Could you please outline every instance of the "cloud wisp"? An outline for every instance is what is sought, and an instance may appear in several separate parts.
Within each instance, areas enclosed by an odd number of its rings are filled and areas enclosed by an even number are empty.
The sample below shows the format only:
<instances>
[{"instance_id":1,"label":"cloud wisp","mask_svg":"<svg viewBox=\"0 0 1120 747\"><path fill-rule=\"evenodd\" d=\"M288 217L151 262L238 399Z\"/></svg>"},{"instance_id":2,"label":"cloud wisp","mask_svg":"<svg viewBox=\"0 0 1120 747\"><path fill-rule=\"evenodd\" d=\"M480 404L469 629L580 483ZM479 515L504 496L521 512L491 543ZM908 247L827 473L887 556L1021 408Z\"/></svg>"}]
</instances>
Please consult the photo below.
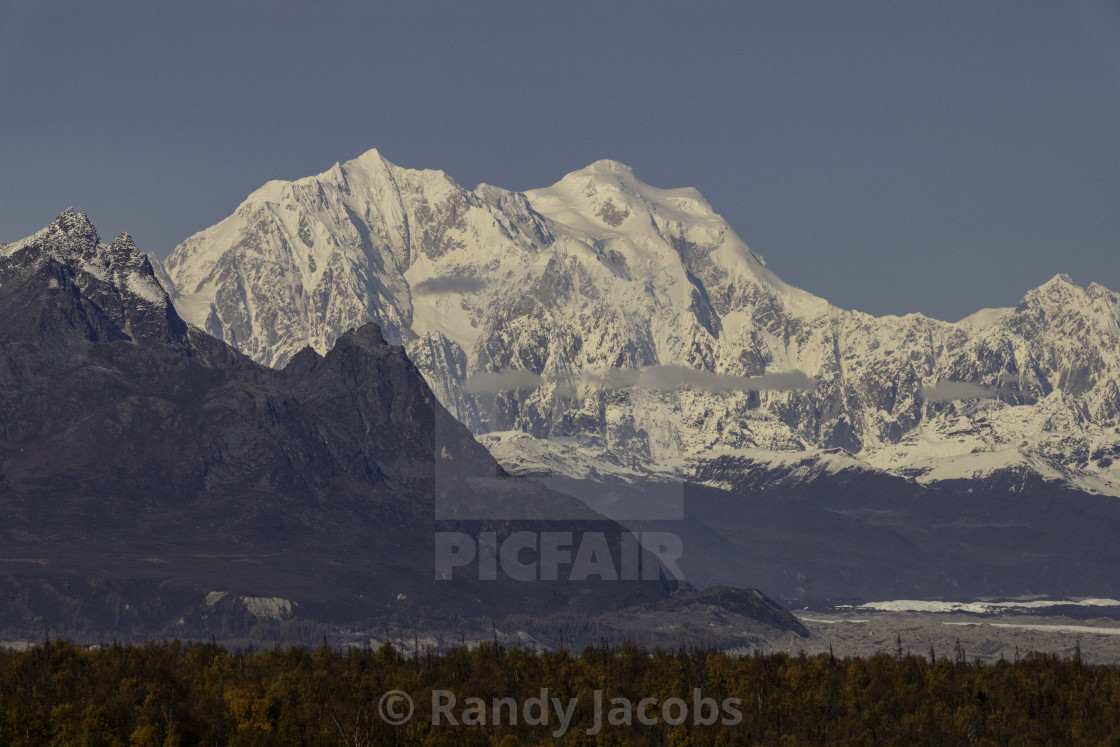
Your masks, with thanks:
<instances>
[{"instance_id":1,"label":"cloud wisp","mask_svg":"<svg viewBox=\"0 0 1120 747\"><path fill-rule=\"evenodd\" d=\"M929 388L922 388L921 393L922 398L928 402L940 402L975 399L991 398L995 392L995 387L978 385L965 382L942 381Z\"/></svg>"},{"instance_id":2,"label":"cloud wisp","mask_svg":"<svg viewBox=\"0 0 1120 747\"><path fill-rule=\"evenodd\" d=\"M582 373L564 377L556 382L561 389L574 393L580 385L590 385L610 389L619 389L635 387L651 391L673 391L686 388L707 392L810 391L816 386L814 380L802 371L774 372L751 377L719 374L678 365L660 365L630 369L614 369L594 374ZM471 393L495 393L521 388L536 388L546 383L544 377L529 372L512 369L504 369L496 372L484 372L471 376L466 383L465 389Z\"/></svg>"},{"instance_id":3,"label":"cloud wisp","mask_svg":"<svg viewBox=\"0 0 1120 747\"><path fill-rule=\"evenodd\" d=\"M996 386L983 386L966 382L948 381L941 381L930 387L922 387L920 396L927 402L941 402L963 400L991 398L995 396Z\"/></svg>"},{"instance_id":4,"label":"cloud wisp","mask_svg":"<svg viewBox=\"0 0 1120 747\"><path fill-rule=\"evenodd\" d=\"M493 394L523 388L538 388L544 383L543 377L527 371L508 368L492 372L480 372L469 377L465 383L465 390L472 394Z\"/></svg>"},{"instance_id":5,"label":"cloud wisp","mask_svg":"<svg viewBox=\"0 0 1120 747\"><path fill-rule=\"evenodd\" d=\"M996 398L997 391L1000 386L1017 384L1021 379L1017 374L1000 373L996 383L992 385L982 385L968 382L954 381L940 381L930 387L923 387L920 392L920 396L927 402L939 402Z\"/></svg>"},{"instance_id":6,"label":"cloud wisp","mask_svg":"<svg viewBox=\"0 0 1120 747\"><path fill-rule=\"evenodd\" d=\"M477 292L486 286L486 281L476 278L468 277L442 276L421 281L412 286L412 294L418 296L435 295L449 293L456 293L463 294Z\"/></svg>"}]
</instances>

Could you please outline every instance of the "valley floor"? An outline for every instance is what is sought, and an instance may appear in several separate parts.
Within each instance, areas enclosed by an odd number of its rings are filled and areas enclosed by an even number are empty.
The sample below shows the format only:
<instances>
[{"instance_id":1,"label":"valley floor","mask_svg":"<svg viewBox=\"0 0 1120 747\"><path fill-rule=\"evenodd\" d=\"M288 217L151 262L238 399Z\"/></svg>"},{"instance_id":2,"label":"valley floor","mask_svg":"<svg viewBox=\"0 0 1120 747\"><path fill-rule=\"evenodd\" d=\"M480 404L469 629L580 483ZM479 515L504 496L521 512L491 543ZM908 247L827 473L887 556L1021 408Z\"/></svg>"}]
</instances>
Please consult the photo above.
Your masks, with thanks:
<instances>
[{"instance_id":1,"label":"valley floor","mask_svg":"<svg viewBox=\"0 0 1120 747\"><path fill-rule=\"evenodd\" d=\"M1079 646L1084 662L1116 666L1120 661L1120 619L1099 616L1076 618L1067 615L1021 614L981 615L961 612L941 613L831 608L826 610L797 609L794 614L812 634L808 639L792 635L776 637L764 650L768 652L784 651L795 654L800 651L812 654L833 652L837 657L852 656L868 657L880 653L896 654L900 639L903 652L928 658L931 648L937 658L956 658L958 644L968 661L996 662L1001 659L1012 661L1031 652L1054 654L1063 657L1074 657Z\"/></svg>"}]
</instances>

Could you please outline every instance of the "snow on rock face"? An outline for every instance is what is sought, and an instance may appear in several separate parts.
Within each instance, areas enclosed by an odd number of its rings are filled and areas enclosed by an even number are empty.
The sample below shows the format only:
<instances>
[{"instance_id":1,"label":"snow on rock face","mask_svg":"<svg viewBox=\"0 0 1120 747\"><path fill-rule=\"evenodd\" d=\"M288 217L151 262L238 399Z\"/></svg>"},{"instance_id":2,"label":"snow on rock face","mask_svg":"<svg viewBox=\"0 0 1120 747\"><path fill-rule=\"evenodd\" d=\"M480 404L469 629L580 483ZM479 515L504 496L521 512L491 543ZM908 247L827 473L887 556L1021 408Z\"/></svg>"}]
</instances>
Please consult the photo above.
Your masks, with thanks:
<instances>
[{"instance_id":1,"label":"snow on rock face","mask_svg":"<svg viewBox=\"0 0 1120 747\"><path fill-rule=\"evenodd\" d=\"M1120 297L1096 284L1082 290L1063 275L1028 293L1016 309L986 310L954 324L917 315L878 317L841 309L781 281L694 189L657 189L639 181L628 166L601 160L545 188L518 194L485 184L469 192L442 172L402 169L372 151L311 178L264 184L224 221L184 241L166 261L166 273L176 287L176 307L192 322L268 365L281 366L306 345L324 353L346 329L376 320L390 342L403 344L441 402L477 434L508 434L488 441L512 470L557 469L574 475L614 468L618 474L691 474L712 455L844 449L870 467L922 479L970 478L1017 465L1091 489L1120 494L1111 462L1120 463ZM688 369L755 384L703 387L685 374L676 386L645 387L639 372L669 373ZM812 378L812 387L789 385L796 372ZM470 386L490 374L483 390ZM531 446L518 432L541 442Z\"/></svg>"},{"instance_id":2,"label":"snow on rock face","mask_svg":"<svg viewBox=\"0 0 1120 747\"><path fill-rule=\"evenodd\" d=\"M1077 600L1067 600L1036 599L1028 600L956 602L913 600L896 600L866 603L859 605L841 605L839 608L878 611L902 611L943 613L964 612L983 615L1058 607L1113 607L1120 606L1120 601L1111 599L1089 598ZM1120 633L1120 629L1109 628L1116 633Z\"/></svg>"},{"instance_id":3,"label":"snow on rock face","mask_svg":"<svg viewBox=\"0 0 1120 747\"><path fill-rule=\"evenodd\" d=\"M190 349L187 326L177 313L148 255L140 253L129 233L122 234L109 244L104 243L84 212L76 212L70 207L46 227L32 236L0 248L0 286L8 275L13 277L31 267L52 276L44 282L47 289L61 291L68 287L93 302L112 328L108 333L111 338L156 342L184 350Z\"/></svg>"},{"instance_id":4,"label":"snow on rock face","mask_svg":"<svg viewBox=\"0 0 1120 747\"><path fill-rule=\"evenodd\" d=\"M250 614L259 619L283 620L290 616L293 605L289 600L277 597L254 597L244 596L240 599Z\"/></svg>"}]
</instances>

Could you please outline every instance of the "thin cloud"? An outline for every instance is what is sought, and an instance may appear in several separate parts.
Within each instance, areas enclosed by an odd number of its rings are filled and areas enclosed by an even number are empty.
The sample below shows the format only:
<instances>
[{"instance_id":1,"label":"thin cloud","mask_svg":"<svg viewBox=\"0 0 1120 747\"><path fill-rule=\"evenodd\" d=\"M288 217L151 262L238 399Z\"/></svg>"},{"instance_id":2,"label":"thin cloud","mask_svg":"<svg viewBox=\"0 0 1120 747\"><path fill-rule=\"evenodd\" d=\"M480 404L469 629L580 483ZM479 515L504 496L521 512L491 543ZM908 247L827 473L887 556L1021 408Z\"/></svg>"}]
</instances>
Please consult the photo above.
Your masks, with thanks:
<instances>
[{"instance_id":1,"label":"thin cloud","mask_svg":"<svg viewBox=\"0 0 1120 747\"><path fill-rule=\"evenodd\" d=\"M653 391L669 391L687 387L698 390L712 392L730 392L734 391L753 392L768 390L784 390L807 391L815 387L815 383L808 375L800 371L778 372L751 377L717 374L712 372L676 365L666 365L641 368L636 386Z\"/></svg>"},{"instance_id":2,"label":"thin cloud","mask_svg":"<svg viewBox=\"0 0 1120 747\"><path fill-rule=\"evenodd\" d=\"M923 387L920 394L926 402L938 402L988 398L992 398L996 390L995 386L983 386L965 382L947 381L942 381L931 387Z\"/></svg>"},{"instance_id":3,"label":"thin cloud","mask_svg":"<svg viewBox=\"0 0 1120 747\"><path fill-rule=\"evenodd\" d=\"M465 384L465 390L472 394L491 394L523 388L538 388L544 383L544 379L540 376L527 371L512 369L505 369L497 372L480 372L469 377Z\"/></svg>"},{"instance_id":4,"label":"thin cloud","mask_svg":"<svg viewBox=\"0 0 1120 747\"><path fill-rule=\"evenodd\" d=\"M468 277L444 276L431 278L417 283L412 287L412 294L417 295L433 295L449 293L472 293L482 289L486 286L486 281L476 278Z\"/></svg>"},{"instance_id":5,"label":"thin cloud","mask_svg":"<svg viewBox=\"0 0 1120 747\"><path fill-rule=\"evenodd\" d=\"M719 374L678 365L666 365L626 369L613 369L597 374L583 373L564 377L556 382L562 392L573 394L581 384L613 389L636 387L650 391L674 391L685 388L708 392L809 391L815 387L814 380L802 371L775 372L752 377ZM470 377L466 383L466 391L473 393L493 393L527 387L534 388L546 383L542 377L523 371L507 369L497 372L483 372Z\"/></svg>"}]
</instances>

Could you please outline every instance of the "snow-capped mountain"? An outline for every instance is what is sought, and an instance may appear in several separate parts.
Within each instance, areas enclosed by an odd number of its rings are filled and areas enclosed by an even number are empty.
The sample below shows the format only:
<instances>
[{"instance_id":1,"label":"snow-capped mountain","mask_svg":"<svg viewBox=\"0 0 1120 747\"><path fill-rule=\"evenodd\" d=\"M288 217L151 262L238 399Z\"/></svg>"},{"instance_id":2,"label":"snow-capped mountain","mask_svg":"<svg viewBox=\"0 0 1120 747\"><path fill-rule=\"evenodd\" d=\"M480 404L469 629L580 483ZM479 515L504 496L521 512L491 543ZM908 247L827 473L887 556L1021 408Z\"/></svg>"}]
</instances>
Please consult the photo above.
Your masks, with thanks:
<instances>
[{"instance_id":1,"label":"snow-capped mountain","mask_svg":"<svg viewBox=\"0 0 1120 747\"><path fill-rule=\"evenodd\" d=\"M984 478L1057 480L1096 492L1120 493L1120 296L1094 283L1083 289L1061 275L1027 294L1016 308L984 310L953 324L917 315L877 317L842 309L780 280L694 189L660 189L641 183L624 164L599 161L546 188L519 193L485 185L467 191L442 172L403 169L371 150L315 177L266 183L224 221L184 241L165 261L175 305L183 317L269 366L281 366L307 344L324 353L345 330L376 320L390 342L403 344L441 402L474 432L511 472L553 471L571 475L671 475L721 484L777 466L782 474L851 468L885 471L925 481Z\"/></svg>"}]
</instances>

